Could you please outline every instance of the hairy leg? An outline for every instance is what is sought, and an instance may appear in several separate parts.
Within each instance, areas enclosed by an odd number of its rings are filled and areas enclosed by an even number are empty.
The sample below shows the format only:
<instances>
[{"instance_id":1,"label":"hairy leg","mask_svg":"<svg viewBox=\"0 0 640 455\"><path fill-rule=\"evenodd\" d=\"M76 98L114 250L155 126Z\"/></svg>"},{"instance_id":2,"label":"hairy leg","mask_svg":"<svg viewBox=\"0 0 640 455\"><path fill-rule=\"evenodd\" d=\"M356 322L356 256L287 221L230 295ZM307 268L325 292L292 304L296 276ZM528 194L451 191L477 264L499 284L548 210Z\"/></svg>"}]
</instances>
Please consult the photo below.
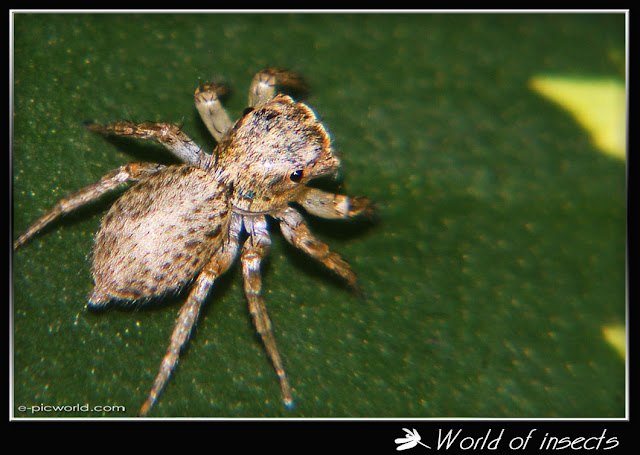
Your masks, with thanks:
<instances>
[{"instance_id":1,"label":"hairy leg","mask_svg":"<svg viewBox=\"0 0 640 455\"><path fill-rule=\"evenodd\" d=\"M253 79L249 91L249 106L254 107L270 100L280 91L279 88L300 98L304 98L308 89L303 79L298 75L287 70L278 68L267 68L258 72Z\"/></svg>"},{"instance_id":2,"label":"hairy leg","mask_svg":"<svg viewBox=\"0 0 640 455\"><path fill-rule=\"evenodd\" d=\"M360 294L360 290L358 285L356 276L349 264L336 253L330 251L327 245L313 236L307 226L301 214L291 207L287 207L280 212L274 215L280 222L280 227L285 239L293 245L320 262L328 268L343 278L352 288L356 293Z\"/></svg>"},{"instance_id":3,"label":"hairy leg","mask_svg":"<svg viewBox=\"0 0 640 455\"><path fill-rule=\"evenodd\" d=\"M276 343L271 324L264 301L261 295L261 283L260 266L261 262L270 243L265 217L244 217L245 227L249 234L249 238L244 242L241 258L245 291L249 306L249 310L253 318L256 329L260 335L266 350L274 366L280 382L284 404L288 407L293 406L292 392L284 369L282 360Z\"/></svg>"},{"instance_id":4,"label":"hairy leg","mask_svg":"<svg viewBox=\"0 0 640 455\"><path fill-rule=\"evenodd\" d=\"M186 302L181 309L172 334L169 347L162 361L160 369L147 399L139 411L139 416L145 416L150 411L167 382L178 361L180 352L186 343L198 318L201 307L216 279L230 267L237 253L238 247L238 239L241 228L241 218L237 216L232 219L229 239L217 252L200 274L196 280Z\"/></svg>"},{"instance_id":5,"label":"hairy leg","mask_svg":"<svg viewBox=\"0 0 640 455\"><path fill-rule=\"evenodd\" d=\"M137 180L141 178L159 172L166 166L150 163L129 163L103 176L99 181L84 188L66 197L60 201L52 208L34 222L14 243L14 250L23 244L37 232L60 216L69 212L98 198L103 194L116 188L127 181L133 180Z\"/></svg>"},{"instance_id":6,"label":"hairy leg","mask_svg":"<svg viewBox=\"0 0 640 455\"><path fill-rule=\"evenodd\" d=\"M203 121L214 138L219 142L226 133L232 127L233 123L223 106L220 99L227 93L228 90L225 85L209 82L199 85L194 95L194 99L196 107Z\"/></svg>"},{"instance_id":7,"label":"hairy leg","mask_svg":"<svg viewBox=\"0 0 640 455\"><path fill-rule=\"evenodd\" d=\"M368 199L361 197L351 197L327 192L313 188L308 188L306 192L301 193L297 200L309 213L325 218L332 219L343 219L361 215L372 216L375 212L373 205Z\"/></svg>"},{"instance_id":8,"label":"hairy leg","mask_svg":"<svg viewBox=\"0 0 640 455\"><path fill-rule=\"evenodd\" d=\"M198 145L183 132L179 126L171 123L161 122L134 123L125 121L121 121L105 126L93 124L87 125L87 129L104 134L109 134L147 140L156 140L163 145L173 154L183 162L196 166L206 168L211 158L210 155L206 154Z\"/></svg>"}]
</instances>

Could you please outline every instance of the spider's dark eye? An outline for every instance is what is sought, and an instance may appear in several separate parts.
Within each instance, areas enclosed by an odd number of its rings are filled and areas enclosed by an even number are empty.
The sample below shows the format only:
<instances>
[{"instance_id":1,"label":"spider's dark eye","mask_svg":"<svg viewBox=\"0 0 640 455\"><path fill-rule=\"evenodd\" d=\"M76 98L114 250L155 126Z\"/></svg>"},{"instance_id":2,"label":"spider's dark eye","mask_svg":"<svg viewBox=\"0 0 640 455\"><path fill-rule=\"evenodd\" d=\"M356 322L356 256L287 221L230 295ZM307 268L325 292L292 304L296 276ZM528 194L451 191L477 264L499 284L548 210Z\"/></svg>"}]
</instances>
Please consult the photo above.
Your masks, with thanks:
<instances>
[{"instance_id":1,"label":"spider's dark eye","mask_svg":"<svg viewBox=\"0 0 640 455\"><path fill-rule=\"evenodd\" d=\"M245 108L242 114L242 117L244 117L248 114L254 110L254 108L252 107L248 107L246 108Z\"/></svg>"},{"instance_id":2,"label":"spider's dark eye","mask_svg":"<svg viewBox=\"0 0 640 455\"><path fill-rule=\"evenodd\" d=\"M295 171L289 176L290 180L295 183L299 183L302 180L304 173L302 169L299 169Z\"/></svg>"}]
</instances>

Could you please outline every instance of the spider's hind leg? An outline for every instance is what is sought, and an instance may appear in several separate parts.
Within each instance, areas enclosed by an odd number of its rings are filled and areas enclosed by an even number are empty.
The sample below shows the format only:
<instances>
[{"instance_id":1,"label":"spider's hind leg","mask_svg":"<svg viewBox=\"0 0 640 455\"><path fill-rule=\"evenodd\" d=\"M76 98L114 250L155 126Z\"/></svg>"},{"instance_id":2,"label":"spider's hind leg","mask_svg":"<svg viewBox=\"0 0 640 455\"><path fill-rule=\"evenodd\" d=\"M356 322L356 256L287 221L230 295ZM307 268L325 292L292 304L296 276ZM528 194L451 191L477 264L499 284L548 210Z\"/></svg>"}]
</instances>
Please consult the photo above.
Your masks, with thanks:
<instances>
[{"instance_id":1,"label":"spider's hind leg","mask_svg":"<svg viewBox=\"0 0 640 455\"><path fill-rule=\"evenodd\" d=\"M242 226L240 218L234 218L231 222L228 239L219 249L197 277L186 302L181 309L172 333L170 344L162 361L160 368L147 399L139 411L139 416L146 416L154 405L159 395L163 390L178 362L180 353L187 342L196 323L202 306L216 279L230 267L236 256L238 248L238 237Z\"/></svg>"},{"instance_id":2,"label":"spider's hind leg","mask_svg":"<svg viewBox=\"0 0 640 455\"><path fill-rule=\"evenodd\" d=\"M270 100L278 93L285 92L294 96L294 98L303 99L308 95L308 89L307 85L302 77L285 69L279 68L267 68L258 72L253 79L249 91L249 106L254 107Z\"/></svg>"},{"instance_id":3,"label":"spider's hind leg","mask_svg":"<svg viewBox=\"0 0 640 455\"><path fill-rule=\"evenodd\" d=\"M148 397L142 406L138 415L142 417L146 416L155 403L159 395L167 383L172 372L175 368L178 362L180 352L186 343L198 318L201 307L214 282L218 275L206 269L199 275L189 296L187 301L181 309L174 328L171 338L170 345L162 361L160 368Z\"/></svg>"},{"instance_id":4,"label":"spider's hind leg","mask_svg":"<svg viewBox=\"0 0 640 455\"><path fill-rule=\"evenodd\" d=\"M165 168L165 166L151 163L129 163L105 175L97 182L87 186L80 190L64 198L32 224L14 243L14 250L23 244L39 231L59 217L74 210L79 207L88 203L96 199L106 192L113 190L128 181L133 180L138 180L144 177L158 172Z\"/></svg>"}]
</instances>

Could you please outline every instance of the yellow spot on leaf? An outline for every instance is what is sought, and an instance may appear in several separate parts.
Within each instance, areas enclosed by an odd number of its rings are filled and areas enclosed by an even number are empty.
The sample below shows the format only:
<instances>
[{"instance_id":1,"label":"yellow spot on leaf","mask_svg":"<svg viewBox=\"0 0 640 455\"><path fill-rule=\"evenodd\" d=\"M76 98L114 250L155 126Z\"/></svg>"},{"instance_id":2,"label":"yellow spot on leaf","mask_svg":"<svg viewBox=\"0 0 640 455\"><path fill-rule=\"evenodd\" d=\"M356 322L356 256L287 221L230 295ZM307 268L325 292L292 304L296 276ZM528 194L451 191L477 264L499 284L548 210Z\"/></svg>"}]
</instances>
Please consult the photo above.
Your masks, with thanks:
<instances>
[{"instance_id":1,"label":"yellow spot on leaf","mask_svg":"<svg viewBox=\"0 0 640 455\"><path fill-rule=\"evenodd\" d=\"M532 78L529 85L531 89L567 110L590 135L596 147L610 155L624 160L626 148L626 103L625 88L623 82L612 78L593 78L540 75Z\"/></svg>"},{"instance_id":2,"label":"yellow spot on leaf","mask_svg":"<svg viewBox=\"0 0 640 455\"><path fill-rule=\"evenodd\" d=\"M626 330L624 325L619 324L617 325L605 326L603 329L603 334L605 339L618 353L624 361L626 354Z\"/></svg>"}]
</instances>

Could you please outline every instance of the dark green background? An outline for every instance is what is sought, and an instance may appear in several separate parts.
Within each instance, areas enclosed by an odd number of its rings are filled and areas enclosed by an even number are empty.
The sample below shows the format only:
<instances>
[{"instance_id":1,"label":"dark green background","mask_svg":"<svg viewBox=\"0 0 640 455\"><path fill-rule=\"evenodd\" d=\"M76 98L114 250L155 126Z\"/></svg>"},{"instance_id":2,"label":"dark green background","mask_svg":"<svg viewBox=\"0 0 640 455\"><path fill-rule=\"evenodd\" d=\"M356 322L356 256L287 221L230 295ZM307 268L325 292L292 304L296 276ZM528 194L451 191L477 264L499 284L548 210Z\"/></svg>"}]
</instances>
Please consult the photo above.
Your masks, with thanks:
<instances>
[{"instance_id":1,"label":"dark green background","mask_svg":"<svg viewBox=\"0 0 640 455\"><path fill-rule=\"evenodd\" d=\"M242 111L252 74L264 66L286 66L307 77L313 91L309 102L324 120L343 159L341 192L368 196L379 204L380 220L377 224L309 220L314 233L351 262L367 295L359 300L341 282L287 245L275 228L270 259L264 268L264 292L298 408L289 412L282 406L278 381L251 323L237 266L216 284L178 368L152 416L309 417L622 417L625 413L625 364L602 336L603 326L625 322L625 163L599 152L569 114L529 90L527 83L537 73L624 78L625 19L622 14L551 15L471 14L308 15L288 14L18 14L14 16L13 238L57 201L129 161L174 162L160 145L107 139L86 130L82 123L120 120L184 122L184 131L207 149L214 147L193 106L194 88L214 75L234 85L228 106L235 117ZM91 312L83 307L92 283L89 271L92 236L116 193L55 223L13 255L14 413L19 417L18 405L125 405L126 412L47 412L36 416L133 416L144 400L163 357L182 296L158 306Z\"/></svg>"}]
</instances>

